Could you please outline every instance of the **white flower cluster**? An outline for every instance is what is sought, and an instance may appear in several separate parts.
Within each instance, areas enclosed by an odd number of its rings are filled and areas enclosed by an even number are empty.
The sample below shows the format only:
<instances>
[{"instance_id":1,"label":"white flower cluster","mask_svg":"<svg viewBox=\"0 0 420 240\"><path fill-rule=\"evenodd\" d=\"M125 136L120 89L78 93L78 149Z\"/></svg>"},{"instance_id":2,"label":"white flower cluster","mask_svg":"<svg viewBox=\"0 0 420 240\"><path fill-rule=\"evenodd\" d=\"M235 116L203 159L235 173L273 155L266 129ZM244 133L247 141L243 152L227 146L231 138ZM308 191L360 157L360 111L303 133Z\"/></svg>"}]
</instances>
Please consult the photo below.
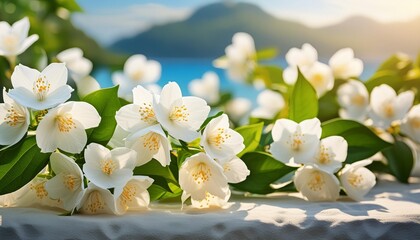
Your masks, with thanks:
<instances>
[{"instance_id":1,"label":"white flower cluster","mask_svg":"<svg viewBox=\"0 0 420 240\"><path fill-rule=\"evenodd\" d=\"M384 131L388 130L391 127L399 126L402 133L418 143L420 143L420 104L413 106L414 96L415 96L414 92L410 90L402 92L397 95L394 89L385 84L373 88L369 102L369 94L363 83L355 80L349 80L348 82L340 86L338 90L338 101L341 107L340 114L342 118L355 120L361 122L365 122L369 119L373 126Z\"/></svg>"},{"instance_id":2,"label":"white flower cluster","mask_svg":"<svg viewBox=\"0 0 420 240\"><path fill-rule=\"evenodd\" d=\"M298 68L315 89L319 97L323 95L334 87L334 79L342 79L346 80L353 77L359 77L363 70L363 63L360 59L354 58L354 51L350 48L345 48L338 51L330 58L329 65L322 63L318 61L318 54L315 48L306 42L301 49L295 48L290 49L286 54L286 60L289 65L284 71L283 74L284 81L288 84L292 85L296 82L298 75Z\"/></svg>"},{"instance_id":3,"label":"white flower cluster","mask_svg":"<svg viewBox=\"0 0 420 240\"><path fill-rule=\"evenodd\" d=\"M228 77L233 80L239 82L245 81L250 74L255 69L257 65L256 60L256 53L254 40L250 34L242 32L234 34L232 40L232 44L226 47L225 52L226 56L222 58L218 59L214 61L214 66L220 68L227 69Z\"/></svg>"},{"instance_id":4,"label":"white flower cluster","mask_svg":"<svg viewBox=\"0 0 420 240\"><path fill-rule=\"evenodd\" d=\"M315 118L297 123L287 119L280 119L275 122L272 131L272 137L274 142L270 145L270 151L276 159L288 165L301 167L296 172L293 179L297 190L301 192L304 197L311 201L334 201L339 197L340 187L340 181L348 196L356 200L361 200L363 197L376 183L374 174L364 167L372 162L369 160L360 161L353 164L347 165L342 169L342 165L347 156L348 145L346 140L339 136L331 136L320 140L322 131L319 119ZM338 171L339 181L335 175Z\"/></svg>"},{"instance_id":5,"label":"white flower cluster","mask_svg":"<svg viewBox=\"0 0 420 240\"><path fill-rule=\"evenodd\" d=\"M161 73L161 66L159 62L152 60L148 60L145 56L140 54L136 54L128 58L124 65L123 72L117 72L113 73L112 78L114 85L119 85L118 96L128 101L132 102L133 100L132 89L139 85L140 85L151 91L155 93L159 93L161 89L156 83L160 77Z\"/></svg>"},{"instance_id":6,"label":"white flower cluster","mask_svg":"<svg viewBox=\"0 0 420 240\"><path fill-rule=\"evenodd\" d=\"M206 152L201 152L187 158L180 168L179 177L180 186L183 190L183 199L191 198L194 207L207 207L215 204L220 205L229 199L230 193L228 182L236 183L244 180L249 173L246 166L236 155L244 149L243 139L240 134L229 128L229 118L224 114L211 120L200 135L199 129L208 116L210 108L203 99L196 97L183 97L179 86L173 81L163 87L160 95L151 92L139 85L132 92L134 102L123 107L116 113L117 126L126 132L123 141L116 141L131 149L138 152L136 166L141 166L154 158L163 166L169 165L171 160L170 156L171 146L167 133L175 139L187 142L191 142L200 137L200 144Z\"/></svg>"}]
</instances>

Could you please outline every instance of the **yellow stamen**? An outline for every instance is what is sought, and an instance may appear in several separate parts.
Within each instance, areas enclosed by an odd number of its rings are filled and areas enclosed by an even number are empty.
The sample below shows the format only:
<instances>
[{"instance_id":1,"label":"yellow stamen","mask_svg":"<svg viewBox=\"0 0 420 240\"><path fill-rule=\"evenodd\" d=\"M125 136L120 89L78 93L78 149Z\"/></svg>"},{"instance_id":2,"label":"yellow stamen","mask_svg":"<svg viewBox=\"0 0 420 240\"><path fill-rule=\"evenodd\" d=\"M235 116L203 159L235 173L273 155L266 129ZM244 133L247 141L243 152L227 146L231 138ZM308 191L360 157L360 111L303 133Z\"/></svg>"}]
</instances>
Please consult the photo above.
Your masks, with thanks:
<instances>
[{"instance_id":1,"label":"yellow stamen","mask_svg":"<svg viewBox=\"0 0 420 240\"><path fill-rule=\"evenodd\" d=\"M100 210L103 210L105 207L105 203L99 191L92 191L89 195L86 202L87 203L84 209L89 213L96 213Z\"/></svg>"},{"instance_id":2,"label":"yellow stamen","mask_svg":"<svg viewBox=\"0 0 420 240\"><path fill-rule=\"evenodd\" d=\"M203 162L198 162L194 170L192 172L192 176L194 180L197 184L201 184L204 183L209 180L212 175L210 167L205 163Z\"/></svg>"},{"instance_id":3,"label":"yellow stamen","mask_svg":"<svg viewBox=\"0 0 420 240\"><path fill-rule=\"evenodd\" d=\"M358 174L352 172L351 174L350 172L347 178L348 182L354 187L357 187L361 185L363 181L363 179L362 175Z\"/></svg>"},{"instance_id":4,"label":"yellow stamen","mask_svg":"<svg viewBox=\"0 0 420 240\"><path fill-rule=\"evenodd\" d=\"M183 106L175 106L169 116L170 120L174 121L183 122L181 121L187 122L188 120L189 114L185 105L181 105Z\"/></svg>"},{"instance_id":5,"label":"yellow stamen","mask_svg":"<svg viewBox=\"0 0 420 240\"><path fill-rule=\"evenodd\" d=\"M325 81L324 77L325 76L320 73L315 73L317 74L311 75L313 76L309 79L312 85L316 87L323 86Z\"/></svg>"},{"instance_id":6,"label":"yellow stamen","mask_svg":"<svg viewBox=\"0 0 420 240\"><path fill-rule=\"evenodd\" d=\"M137 191L136 187L130 184L127 184L123 189L123 191L120 197L120 201L122 205L126 208L128 208L128 204L133 201L137 193Z\"/></svg>"},{"instance_id":7,"label":"yellow stamen","mask_svg":"<svg viewBox=\"0 0 420 240\"><path fill-rule=\"evenodd\" d=\"M50 89L51 85L47 79L46 76L39 76L37 80L34 82L33 87L33 91L34 93L37 97L38 101L43 101L46 97Z\"/></svg>"},{"instance_id":8,"label":"yellow stamen","mask_svg":"<svg viewBox=\"0 0 420 240\"><path fill-rule=\"evenodd\" d=\"M113 172L117 167L116 163L111 159L106 159L108 160L101 160L100 163L101 168L102 172L109 176L110 174L111 176Z\"/></svg>"},{"instance_id":9,"label":"yellow stamen","mask_svg":"<svg viewBox=\"0 0 420 240\"><path fill-rule=\"evenodd\" d=\"M225 143L226 141L227 140L232 137L231 135L227 133L227 129L223 128L218 128L215 133L210 136L208 140L209 143L215 146L220 149L221 149L221 145Z\"/></svg>"},{"instance_id":10,"label":"yellow stamen","mask_svg":"<svg viewBox=\"0 0 420 240\"><path fill-rule=\"evenodd\" d=\"M154 111L152 107L151 103L144 103L142 104L144 105L139 107L140 119L145 122L151 124L157 123L157 122Z\"/></svg>"},{"instance_id":11,"label":"yellow stamen","mask_svg":"<svg viewBox=\"0 0 420 240\"><path fill-rule=\"evenodd\" d=\"M23 123L26 121L26 117L15 109L13 105L10 105L10 107L7 111L6 115L3 120L4 120L9 126L14 127Z\"/></svg>"},{"instance_id":12,"label":"yellow stamen","mask_svg":"<svg viewBox=\"0 0 420 240\"><path fill-rule=\"evenodd\" d=\"M329 153L329 149L323 145L320 146L320 151L318 157L318 163L323 164L327 164L331 161L331 157Z\"/></svg>"},{"instance_id":13,"label":"yellow stamen","mask_svg":"<svg viewBox=\"0 0 420 240\"><path fill-rule=\"evenodd\" d=\"M420 129L420 117L416 116L418 117L409 118L409 123L413 129L418 129L416 130Z\"/></svg>"},{"instance_id":14,"label":"yellow stamen","mask_svg":"<svg viewBox=\"0 0 420 240\"><path fill-rule=\"evenodd\" d=\"M383 109L386 117L390 118L394 116L395 112L393 105L390 103L386 103L388 104L385 104Z\"/></svg>"},{"instance_id":15,"label":"yellow stamen","mask_svg":"<svg viewBox=\"0 0 420 240\"><path fill-rule=\"evenodd\" d=\"M67 115L60 115L56 117L57 125L58 123L58 128L60 132L68 132L71 130L76 128L76 125L71 115L69 114L65 114Z\"/></svg>"},{"instance_id":16,"label":"yellow stamen","mask_svg":"<svg viewBox=\"0 0 420 240\"><path fill-rule=\"evenodd\" d=\"M353 105L360 106L364 106L366 102L366 98L359 94L355 94L357 95L351 97L351 102Z\"/></svg>"},{"instance_id":17,"label":"yellow stamen","mask_svg":"<svg viewBox=\"0 0 420 240\"><path fill-rule=\"evenodd\" d=\"M310 190L311 189L313 191L318 191L322 190L323 186L324 186L325 182L323 178L321 173L317 171L314 171L312 174L310 181L307 184Z\"/></svg>"},{"instance_id":18,"label":"yellow stamen","mask_svg":"<svg viewBox=\"0 0 420 240\"><path fill-rule=\"evenodd\" d=\"M147 133L144 137L143 147L146 148L147 148L151 151L155 151L159 150L160 142L159 135L153 132Z\"/></svg>"},{"instance_id":19,"label":"yellow stamen","mask_svg":"<svg viewBox=\"0 0 420 240\"><path fill-rule=\"evenodd\" d=\"M78 177L71 174L67 174L69 175L64 175L63 178L64 186L66 186L68 190L72 191L76 190L77 187L80 186L80 179Z\"/></svg>"},{"instance_id":20,"label":"yellow stamen","mask_svg":"<svg viewBox=\"0 0 420 240\"><path fill-rule=\"evenodd\" d=\"M36 197L42 200L44 198L48 196L48 193L45 188L45 183L47 182L40 182L38 183L33 183L30 185L30 189L34 191L35 191L35 193Z\"/></svg>"}]
</instances>

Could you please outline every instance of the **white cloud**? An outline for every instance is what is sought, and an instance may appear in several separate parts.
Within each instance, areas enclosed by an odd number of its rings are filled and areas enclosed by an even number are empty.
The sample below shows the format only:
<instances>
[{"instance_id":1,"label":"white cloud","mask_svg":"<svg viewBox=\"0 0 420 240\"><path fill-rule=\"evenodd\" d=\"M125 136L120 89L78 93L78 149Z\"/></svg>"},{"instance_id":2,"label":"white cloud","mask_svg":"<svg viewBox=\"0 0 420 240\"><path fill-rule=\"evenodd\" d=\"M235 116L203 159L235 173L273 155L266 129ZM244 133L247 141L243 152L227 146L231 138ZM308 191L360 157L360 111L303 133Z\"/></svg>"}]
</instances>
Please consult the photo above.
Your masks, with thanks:
<instances>
[{"instance_id":1,"label":"white cloud","mask_svg":"<svg viewBox=\"0 0 420 240\"><path fill-rule=\"evenodd\" d=\"M72 19L74 24L92 36L104 45L108 45L121 38L135 35L140 32L146 30L153 25L186 19L191 14L192 10L191 8L173 8L158 4L140 4L138 5L126 6L119 9L105 9L94 12L87 12L73 15Z\"/></svg>"},{"instance_id":2,"label":"white cloud","mask_svg":"<svg viewBox=\"0 0 420 240\"><path fill-rule=\"evenodd\" d=\"M289 19L299 22L309 26L317 27L335 24L351 16L365 16L380 22L394 22L409 21L420 16L420 0L338 0L320 0L316 1L310 0L280 1L261 0L257 3L264 9L270 13L280 18ZM255 0L243 0L249 2L255 2Z\"/></svg>"}]
</instances>

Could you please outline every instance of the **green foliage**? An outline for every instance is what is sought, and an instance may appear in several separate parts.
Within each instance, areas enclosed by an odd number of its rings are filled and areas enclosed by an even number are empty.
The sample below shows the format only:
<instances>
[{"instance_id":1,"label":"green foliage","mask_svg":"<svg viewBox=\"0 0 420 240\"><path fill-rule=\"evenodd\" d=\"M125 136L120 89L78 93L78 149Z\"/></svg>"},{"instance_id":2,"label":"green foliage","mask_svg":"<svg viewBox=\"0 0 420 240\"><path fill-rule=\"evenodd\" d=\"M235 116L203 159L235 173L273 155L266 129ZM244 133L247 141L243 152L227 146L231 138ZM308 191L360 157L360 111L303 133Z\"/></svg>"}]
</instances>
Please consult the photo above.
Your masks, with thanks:
<instances>
[{"instance_id":1,"label":"green foliage","mask_svg":"<svg viewBox=\"0 0 420 240\"><path fill-rule=\"evenodd\" d=\"M405 143L401 141L396 141L392 146L385 149L382 152L385 157L388 161L388 166L391 174L395 176L399 181L404 183L408 183L408 179L414 164L414 157L410 147Z\"/></svg>"},{"instance_id":2,"label":"green foliage","mask_svg":"<svg viewBox=\"0 0 420 240\"><path fill-rule=\"evenodd\" d=\"M170 166L163 167L157 160L153 159L151 161L141 166L137 167L133 171L135 175L142 175L151 176L149 177L157 176L162 177L170 181L176 182L177 181L173 175L169 167Z\"/></svg>"},{"instance_id":3,"label":"green foliage","mask_svg":"<svg viewBox=\"0 0 420 240\"><path fill-rule=\"evenodd\" d=\"M409 70L410 70L412 66L412 62L410 58L406 55L402 54L397 54L393 55L381 64L379 68L378 68L376 72L387 71L391 71L396 72L402 76L407 74Z\"/></svg>"},{"instance_id":4,"label":"green foliage","mask_svg":"<svg viewBox=\"0 0 420 240\"><path fill-rule=\"evenodd\" d=\"M365 85L369 92L370 92L374 89L373 88L382 84L386 84L390 86L394 89L398 91L402 86L403 85L403 81L401 75L394 71L387 70L383 70L383 71L376 72L373 76L366 81Z\"/></svg>"},{"instance_id":5,"label":"green foliage","mask_svg":"<svg viewBox=\"0 0 420 240\"><path fill-rule=\"evenodd\" d=\"M199 131L203 131L208 124L211 120L220 116L225 112L222 111L220 111L214 115L207 118L200 127L199 130Z\"/></svg>"},{"instance_id":6,"label":"green foliage","mask_svg":"<svg viewBox=\"0 0 420 240\"><path fill-rule=\"evenodd\" d=\"M245 148L238 154L238 158L249 152L255 151L259 145L263 129L264 124L261 121L260 123L249 125L242 126L238 128L234 129L244 138L244 142Z\"/></svg>"},{"instance_id":7,"label":"green foliage","mask_svg":"<svg viewBox=\"0 0 420 240\"><path fill-rule=\"evenodd\" d=\"M277 48L268 48L264 49L257 51L256 56L257 60L260 61L264 60L268 60L272 59L276 57L278 53Z\"/></svg>"},{"instance_id":8,"label":"green foliage","mask_svg":"<svg viewBox=\"0 0 420 240\"><path fill-rule=\"evenodd\" d=\"M289 106L289 118L296 122L300 122L304 120L317 117L318 111L318 100L316 92L312 85L310 84L299 70L298 77L290 97Z\"/></svg>"},{"instance_id":9,"label":"green foliage","mask_svg":"<svg viewBox=\"0 0 420 240\"><path fill-rule=\"evenodd\" d=\"M322 124L322 138L336 135L341 136L347 140L348 146L348 153L346 161L348 163L352 163L356 161L361 160L368 158L372 156L383 149L389 147L391 144L385 141L380 138L373 132L368 128L362 124L355 121L350 120L338 119L333 119Z\"/></svg>"},{"instance_id":10,"label":"green foliage","mask_svg":"<svg viewBox=\"0 0 420 240\"><path fill-rule=\"evenodd\" d=\"M288 85L284 83L283 76L283 71L280 67L272 65L265 66L263 65L258 65L256 69L255 69L252 77L252 81L258 79L263 81L266 87L271 88L280 88L285 92L287 91L289 87Z\"/></svg>"},{"instance_id":11,"label":"green foliage","mask_svg":"<svg viewBox=\"0 0 420 240\"><path fill-rule=\"evenodd\" d=\"M0 151L0 195L6 194L18 190L33 179L48 163L50 154L41 153L36 143L35 137L31 137L24 139L17 144L11 147Z\"/></svg>"},{"instance_id":12,"label":"green foliage","mask_svg":"<svg viewBox=\"0 0 420 240\"><path fill-rule=\"evenodd\" d=\"M270 193L275 191L275 189L271 188L270 184L274 182L289 173L296 169L285 165L279 161L275 160L271 155L263 152L250 152L241 157L243 161L244 161L251 173L244 182L231 185L240 190L260 194L265 194Z\"/></svg>"},{"instance_id":13,"label":"green foliage","mask_svg":"<svg viewBox=\"0 0 420 240\"><path fill-rule=\"evenodd\" d=\"M91 129L87 130L88 138L88 143L95 142L103 145L107 144L113 135L117 124L115 117L116 113L121 107L120 101L117 94L118 92L118 86L102 89L85 96L82 100L93 105L98 112L101 117L101 121L98 127Z\"/></svg>"},{"instance_id":14,"label":"green foliage","mask_svg":"<svg viewBox=\"0 0 420 240\"><path fill-rule=\"evenodd\" d=\"M176 178L171 170L170 166L163 167L157 160L153 159L144 165L134 168L134 175L141 175L148 176L154 179L152 186L148 188L149 193L152 200L156 200L170 198L178 197L182 192L177 181L177 176ZM171 164L175 163L176 165L176 160L172 159ZM178 174L178 169L176 169L176 174Z\"/></svg>"}]
</instances>

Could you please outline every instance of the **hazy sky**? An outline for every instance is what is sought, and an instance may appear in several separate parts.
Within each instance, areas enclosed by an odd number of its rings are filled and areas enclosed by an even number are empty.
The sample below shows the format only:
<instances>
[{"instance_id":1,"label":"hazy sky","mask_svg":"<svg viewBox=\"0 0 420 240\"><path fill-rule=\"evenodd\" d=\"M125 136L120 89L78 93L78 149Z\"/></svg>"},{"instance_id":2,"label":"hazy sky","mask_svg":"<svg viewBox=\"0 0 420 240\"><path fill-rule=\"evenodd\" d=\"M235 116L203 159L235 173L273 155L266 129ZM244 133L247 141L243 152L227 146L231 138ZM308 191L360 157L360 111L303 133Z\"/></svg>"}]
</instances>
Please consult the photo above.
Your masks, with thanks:
<instances>
[{"instance_id":1,"label":"hazy sky","mask_svg":"<svg viewBox=\"0 0 420 240\"><path fill-rule=\"evenodd\" d=\"M85 13L75 14L73 18L74 23L100 42L105 45L109 44L122 37L134 35L141 31L145 30L155 24L160 24L172 21L185 19L197 8L207 4L220 1L214 0L157 0L153 1L135 0L78 0L78 3L84 8ZM236 2L249 2L258 5L268 12L280 18L293 20L314 27L319 27L333 24L341 21L351 16L358 15L366 16L381 22L404 21L408 21L420 16L420 0L292 0L241 0Z\"/></svg>"}]
</instances>

